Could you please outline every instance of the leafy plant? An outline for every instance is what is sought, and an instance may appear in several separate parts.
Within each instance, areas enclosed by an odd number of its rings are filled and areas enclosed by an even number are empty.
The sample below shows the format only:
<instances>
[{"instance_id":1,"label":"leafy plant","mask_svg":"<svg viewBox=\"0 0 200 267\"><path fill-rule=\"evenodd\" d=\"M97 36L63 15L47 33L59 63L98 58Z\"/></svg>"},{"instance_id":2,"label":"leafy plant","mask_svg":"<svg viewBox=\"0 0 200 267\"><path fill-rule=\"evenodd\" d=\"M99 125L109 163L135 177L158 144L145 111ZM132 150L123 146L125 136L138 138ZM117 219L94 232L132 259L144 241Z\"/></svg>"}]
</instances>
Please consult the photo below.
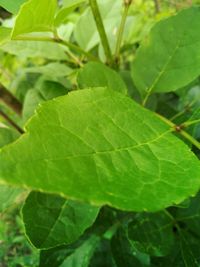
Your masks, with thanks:
<instances>
[{"instance_id":1,"label":"leafy plant","mask_svg":"<svg viewBox=\"0 0 200 267\"><path fill-rule=\"evenodd\" d=\"M0 30L0 72L1 76L0 89L0 114L1 118L0 131L0 211L3 215L1 231L2 238L6 240L5 232L11 236L20 234L22 260L16 261L9 257L10 246L5 246L6 256L0 255L3 266L100 267L142 266L161 267L200 266L200 235L198 226L200 222L199 190L200 186L199 142L200 104L200 84L199 80L200 68L199 47L200 9L198 2L178 1L174 4L159 1L125 0L76 0L50 1L42 0L0 1L1 5L9 18L2 19ZM21 236L21 224L11 234L5 227L7 221L15 221L16 217L23 222L23 232L34 248L30 248ZM21 219L14 213L21 208ZM41 254L37 263L37 252Z\"/></svg>"}]
</instances>

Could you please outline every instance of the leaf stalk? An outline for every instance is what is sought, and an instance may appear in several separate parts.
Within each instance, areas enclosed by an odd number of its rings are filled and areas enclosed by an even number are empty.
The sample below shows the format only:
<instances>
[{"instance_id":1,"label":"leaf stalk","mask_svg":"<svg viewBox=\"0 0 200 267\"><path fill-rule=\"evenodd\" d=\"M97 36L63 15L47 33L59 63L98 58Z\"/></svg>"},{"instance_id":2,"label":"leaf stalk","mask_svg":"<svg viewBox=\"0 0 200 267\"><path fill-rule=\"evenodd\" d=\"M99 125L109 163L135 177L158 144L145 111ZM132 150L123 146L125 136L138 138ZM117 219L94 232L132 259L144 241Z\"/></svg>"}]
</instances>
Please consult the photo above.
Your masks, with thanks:
<instances>
[{"instance_id":1,"label":"leaf stalk","mask_svg":"<svg viewBox=\"0 0 200 267\"><path fill-rule=\"evenodd\" d=\"M115 61L118 62L119 60L121 44L122 44L124 31L125 27L126 21L128 14L129 9L132 2L132 0L124 0L124 10L122 16L121 22L119 28L117 39L116 47L115 52Z\"/></svg>"},{"instance_id":2,"label":"leaf stalk","mask_svg":"<svg viewBox=\"0 0 200 267\"><path fill-rule=\"evenodd\" d=\"M111 50L106 33L102 18L100 12L98 5L96 0L89 0L90 5L97 28L101 41L104 51L107 61L108 64L111 65L112 65L112 55Z\"/></svg>"}]
</instances>

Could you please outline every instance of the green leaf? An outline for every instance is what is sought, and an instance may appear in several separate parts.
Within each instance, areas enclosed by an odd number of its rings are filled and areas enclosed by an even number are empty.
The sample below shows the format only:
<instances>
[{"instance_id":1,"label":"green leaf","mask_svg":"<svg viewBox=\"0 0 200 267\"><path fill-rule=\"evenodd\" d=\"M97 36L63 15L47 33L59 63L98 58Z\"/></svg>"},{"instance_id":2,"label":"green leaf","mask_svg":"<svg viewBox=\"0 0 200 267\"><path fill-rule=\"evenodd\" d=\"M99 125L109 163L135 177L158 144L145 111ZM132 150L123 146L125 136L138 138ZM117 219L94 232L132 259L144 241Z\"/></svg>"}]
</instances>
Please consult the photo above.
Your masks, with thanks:
<instances>
[{"instance_id":1,"label":"green leaf","mask_svg":"<svg viewBox=\"0 0 200 267\"><path fill-rule=\"evenodd\" d=\"M101 63L94 62L90 62L84 66L80 71L78 75L77 81L80 88L99 87L107 87L114 90L122 93L127 94L127 88L125 83L122 79L118 73Z\"/></svg>"},{"instance_id":2,"label":"green leaf","mask_svg":"<svg viewBox=\"0 0 200 267\"><path fill-rule=\"evenodd\" d=\"M34 246L40 249L47 249L64 244L69 244L75 241L83 234L85 230L93 224L99 212L99 208L88 205L90 204L80 203L76 202L65 199L55 195L51 195L35 192L31 192L26 200L22 210L26 234Z\"/></svg>"},{"instance_id":3,"label":"green leaf","mask_svg":"<svg viewBox=\"0 0 200 267\"><path fill-rule=\"evenodd\" d=\"M0 148L10 143L15 140L19 137L19 135L16 131L12 130L5 125L4 124L0 124Z\"/></svg>"},{"instance_id":4,"label":"green leaf","mask_svg":"<svg viewBox=\"0 0 200 267\"><path fill-rule=\"evenodd\" d=\"M156 257L151 259L152 265L154 267L176 267L174 266L183 267L199 267L200 261L200 249L199 251L200 242L198 237L192 234L190 234L185 231L180 229L179 236L176 236L177 238L176 242L170 254L165 257Z\"/></svg>"},{"instance_id":5,"label":"green leaf","mask_svg":"<svg viewBox=\"0 0 200 267\"><path fill-rule=\"evenodd\" d=\"M46 58L52 60L65 60L66 58L65 49L61 46L55 43L48 42L32 41L11 41L1 46L0 49L11 54L24 58L34 58L39 57Z\"/></svg>"},{"instance_id":6,"label":"green leaf","mask_svg":"<svg viewBox=\"0 0 200 267\"><path fill-rule=\"evenodd\" d=\"M25 72L30 73L39 73L44 74L51 77L64 77L70 74L73 70L65 64L57 62L53 62L45 65L39 66L29 67L24 69Z\"/></svg>"},{"instance_id":7,"label":"green leaf","mask_svg":"<svg viewBox=\"0 0 200 267\"><path fill-rule=\"evenodd\" d=\"M52 32L53 30L54 18L57 7L57 0L30 0L24 4L20 10L20 11L16 19L15 25L13 29L12 35L12 39L17 39L29 33L38 32Z\"/></svg>"},{"instance_id":8,"label":"green leaf","mask_svg":"<svg viewBox=\"0 0 200 267\"><path fill-rule=\"evenodd\" d=\"M89 267L90 261L99 242L99 237L93 235L87 240L79 247L68 257L65 260L60 266L61 267Z\"/></svg>"},{"instance_id":9,"label":"green leaf","mask_svg":"<svg viewBox=\"0 0 200 267\"><path fill-rule=\"evenodd\" d=\"M16 14L18 11L20 7L23 3L27 1L28 0L0 0L0 6L7 10L8 11L14 14Z\"/></svg>"},{"instance_id":10,"label":"green leaf","mask_svg":"<svg viewBox=\"0 0 200 267\"><path fill-rule=\"evenodd\" d=\"M66 266L69 267L88 267L90 263L92 256L94 256L94 252L99 244L100 240L99 236L92 235L86 238L85 236L81 237L78 241L70 245L66 246L67 245L54 248L47 250L42 250L40 253L40 262L39 267L62 267Z\"/></svg>"},{"instance_id":11,"label":"green leaf","mask_svg":"<svg viewBox=\"0 0 200 267\"><path fill-rule=\"evenodd\" d=\"M129 266L135 266L140 267L144 266L143 263L147 266L148 266L150 262L150 258L149 255L142 253L135 248L132 243L128 238L126 230L127 229L119 228L116 233L113 237L111 241L112 254L118 267Z\"/></svg>"},{"instance_id":12,"label":"green leaf","mask_svg":"<svg viewBox=\"0 0 200 267\"><path fill-rule=\"evenodd\" d=\"M68 90L64 86L57 82L47 80L39 79L39 80L36 84L34 89L29 90L27 94L26 95L23 107L23 118L25 121L31 117L33 115L36 108L39 104L47 100L49 100L68 93Z\"/></svg>"},{"instance_id":13,"label":"green leaf","mask_svg":"<svg viewBox=\"0 0 200 267\"><path fill-rule=\"evenodd\" d=\"M138 214L134 219L128 226L128 235L130 240L133 245L137 250L147 254L159 257L167 255L170 251L173 245L174 240L173 233L173 227L171 219L163 212L148 214L144 213Z\"/></svg>"},{"instance_id":14,"label":"green leaf","mask_svg":"<svg viewBox=\"0 0 200 267\"><path fill-rule=\"evenodd\" d=\"M199 55L200 43L200 37L197 33L200 26L200 7L191 7L193 8L186 9L182 11L175 16L171 16L170 18L158 22L152 30L148 38L144 40L144 41L137 53L135 60L132 65L132 75L135 83L142 95L149 95L154 92L165 92L174 91L186 85L199 76L200 70L200 59Z\"/></svg>"},{"instance_id":15,"label":"green leaf","mask_svg":"<svg viewBox=\"0 0 200 267\"><path fill-rule=\"evenodd\" d=\"M192 198L190 203L189 207L180 209L177 210L176 216L176 220L181 221L181 223L188 227L186 228L193 232L198 236L200 237L200 231L199 227L200 221L200 204L199 206L200 200L200 193L198 193L198 195L194 198Z\"/></svg>"},{"instance_id":16,"label":"green leaf","mask_svg":"<svg viewBox=\"0 0 200 267\"><path fill-rule=\"evenodd\" d=\"M171 128L150 111L146 110L124 95L105 88L90 88L92 89L79 90L45 103L37 110L37 114L29 122L26 128L26 133L14 143L2 149L0 153L0 180L10 184L14 184L44 191L58 193L73 199L90 202L96 205L109 205L120 209L139 211L145 210L154 211L162 209L175 203L179 203L186 198L196 193L200 185L200 162L184 143L171 133Z\"/></svg>"},{"instance_id":17,"label":"green leaf","mask_svg":"<svg viewBox=\"0 0 200 267\"><path fill-rule=\"evenodd\" d=\"M19 199L20 194L25 190L19 189L21 188L16 188L5 185L0 185L0 213L5 211L7 209L14 204L16 204L18 199Z\"/></svg>"},{"instance_id":18,"label":"green leaf","mask_svg":"<svg viewBox=\"0 0 200 267\"><path fill-rule=\"evenodd\" d=\"M63 6L58 12L55 18L55 22L54 22L56 26L57 26L63 23L63 21L64 23L68 14L69 16L69 14L83 3L87 1L88 0L66 0L68 1L64 1Z\"/></svg>"}]
</instances>

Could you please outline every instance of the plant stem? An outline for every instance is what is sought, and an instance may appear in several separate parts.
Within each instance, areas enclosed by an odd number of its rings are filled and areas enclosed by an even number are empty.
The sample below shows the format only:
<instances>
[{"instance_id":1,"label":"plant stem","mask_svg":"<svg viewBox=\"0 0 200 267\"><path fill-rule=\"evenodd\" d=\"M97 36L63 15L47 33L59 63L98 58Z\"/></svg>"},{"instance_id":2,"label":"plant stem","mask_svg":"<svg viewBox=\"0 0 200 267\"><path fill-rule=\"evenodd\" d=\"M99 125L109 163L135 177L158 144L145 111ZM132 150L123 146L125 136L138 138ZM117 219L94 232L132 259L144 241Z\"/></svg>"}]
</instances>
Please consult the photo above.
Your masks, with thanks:
<instances>
[{"instance_id":1,"label":"plant stem","mask_svg":"<svg viewBox=\"0 0 200 267\"><path fill-rule=\"evenodd\" d=\"M185 113L189 111L190 111L190 110L195 103L196 101L197 103L197 100L193 100L195 101L192 101L185 106L183 110L179 112L170 118L171 122L172 121L183 115Z\"/></svg>"},{"instance_id":2,"label":"plant stem","mask_svg":"<svg viewBox=\"0 0 200 267\"><path fill-rule=\"evenodd\" d=\"M0 100L1 100L15 112L19 115L21 115L22 111L22 105L17 98L14 97L0 82Z\"/></svg>"},{"instance_id":3,"label":"plant stem","mask_svg":"<svg viewBox=\"0 0 200 267\"><path fill-rule=\"evenodd\" d=\"M199 142L189 134L185 131L183 130L179 133L185 138L197 148L200 150L200 142Z\"/></svg>"},{"instance_id":4,"label":"plant stem","mask_svg":"<svg viewBox=\"0 0 200 267\"><path fill-rule=\"evenodd\" d=\"M101 41L104 51L107 61L107 63L111 65L112 63L112 55L110 47L106 33L102 18L100 12L98 5L96 0L89 0L90 5L93 15L94 19L96 23L97 29L98 30Z\"/></svg>"},{"instance_id":5,"label":"plant stem","mask_svg":"<svg viewBox=\"0 0 200 267\"><path fill-rule=\"evenodd\" d=\"M191 125L200 123L200 119L195 119L197 120L188 121L184 122L183 125L185 127L191 126Z\"/></svg>"},{"instance_id":6,"label":"plant stem","mask_svg":"<svg viewBox=\"0 0 200 267\"><path fill-rule=\"evenodd\" d=\"M142 103L142 105L144 108L146 104L149 97L151 93L151 91L148 91Z\"/></svg>"},{"instance_id":7,"label":"plant stem","mask_svg":"<svg viewBox=\"0 0 200 267\"><path fill-rule=\"evenodd\" d=\"M172 122L166 118L159 114L156 114L161 120L171 127L173 131L177 132L181 135L197 148L200 150L200 142L199 142L189 134L185 131L183 129L185 126L185 124L183 124L180 126L177 125Z\"/></svg>"},{"instance_id":8,"label":"plant stem","mask_svg":"<svg viewBox=\"0 0 200 267\"><path fill-rule=\"evenodd\" d=\"M10 117L1 110L0 111L0 116L1 116L12 126L21 134L23 134L24 133L23 129L20 128Z\"/></svg>"},{"instance_id":9,"label":"plant stem","mask_svg":"<svg viewBox=\"0 0 200 267\"><path fill-rule=\"evenodd\" d=\"M87 58L91 60L96 61L99 59L97 58L88 52L87 52L80 47L70 42L68 42L56 37L39 37L21 36L22 37L18 37L17 40L34 41L46 41L58 43L67 47L78 53L82 54L87 57Z\"/></svg>"},{"instance_id":10,"label":"plant stem","mask_svg":"<svg viewBox=\"0 0 200 267\"><path fill-rule=\"evenodd\" d=\"M98 61L98 58L97 58L88 52L84 50L80 47L70 42L62 40L63 39L51 39L51 41L53 41L65 46L71 49L72 50L77 52L85 56L89 59L93 61Z\"/></svg>"},{"instance_id":11,"label":"plant stem","mask_svg":"<svg viewBox=\"0 0 200 267\"><path fill-rule=\"evenodd\" d=\"M160 11L160 4L159 0L154 0L155 7L156 13L159 13Z\"/></svg>"},{"instance_id":12,"label":"plant stem","mask_svg":"<svg viewBox=\"0 0 200 267\"><path fill-rule=\"evenodd\" d=\"M125 25L128 14L129 8L131 4L132 1L131 1L126 2L125 0L124 5L124 12L123 12L121 21L118 33L117 41L116 45L115 54L115 59L118 63L118 61L120 54L120 50L123 38L124 28L125 30Z\"/></svg>"}]
</instances>

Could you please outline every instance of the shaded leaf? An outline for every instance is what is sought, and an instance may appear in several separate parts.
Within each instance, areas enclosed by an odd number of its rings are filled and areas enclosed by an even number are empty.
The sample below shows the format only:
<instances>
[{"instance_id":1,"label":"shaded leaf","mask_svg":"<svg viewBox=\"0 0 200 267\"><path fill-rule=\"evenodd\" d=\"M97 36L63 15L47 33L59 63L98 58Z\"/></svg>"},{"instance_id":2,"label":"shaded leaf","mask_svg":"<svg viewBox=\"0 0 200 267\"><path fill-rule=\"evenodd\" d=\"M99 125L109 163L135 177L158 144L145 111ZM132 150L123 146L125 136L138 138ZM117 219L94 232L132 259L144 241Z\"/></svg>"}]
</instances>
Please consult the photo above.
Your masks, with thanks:
<instances>
[{"instance_id":1,"label":"shaded leaf","mask_svg":"<svg viewBox=\"0 0 200 267\"><path fill-rule=\"evenodd\" d=\"M77 78L78 84L80 88L99 87L106 87L125 94L127 93L127 88L125 83L122 79L118 73L101 63L91 62L90 62L84 66L80 71Z\"/></svg>"},{"instance_id":2,"label":"shaded leaf","mask_svg":"<svg viewBox=\"0 0 200 267\"><path fill-rule=\"evenodd\" d=\"M83 233L86 229L92 225L98 215L99 209L84 203L80 203L68 200L55 195L51 195L35 192L31 192L27 198L22 210L24 223L27 236L36 248L45 249L57 246L64 244L68 244L72 243L78 239Z\"/></svg>"},{"instance_id":3,"label":"shaded leaf","mask_svg":"<svg viewBox=\"0 0 200 267\"><path fill-rule=\"evenodd\" d=\"M200 36L196 33L200 26L200 7L193 7L182 11L175 16L172 16L165 20L158 22L152 30L148 38L144 40L144 41L137 53L135 60L132 65L132 75L135 83L142 95L149 94L156 92L165 92L174 91L186 85L198 76L200 72L200 60L199 56L200 42Z\"/></svg>"},{"instance_id":4,"label":"shaded leaf","mask_svg":"<svg viewBox=\"0 0 200 267\"><path fill-rule=\"evenodd\" d=\"M148 266L150 262L150 257L146 254L142 253L135 248L132 243L128 238L127 234L125 230L121 228L119 228L116 233L113 237L111 241L111 244L113 256L118 267L129 266L138 266L136 267Z\"/></svg>"},{"instance_id":5,"label":"shaded leaf","mask_svg":"<svg viewBox=\"0 0 200 267\"><path fill-rule=\"evenodd\" d=\"M170 251L173 246L174 239L173 234L173 227L171 219L163 212L158 213L148 214L144 213L138 214L134 219L129 225L128 230L128 235L131 242L134 246L138 250L144 253L158 257L167 255Z\"/></svg>"}]
</instances>

